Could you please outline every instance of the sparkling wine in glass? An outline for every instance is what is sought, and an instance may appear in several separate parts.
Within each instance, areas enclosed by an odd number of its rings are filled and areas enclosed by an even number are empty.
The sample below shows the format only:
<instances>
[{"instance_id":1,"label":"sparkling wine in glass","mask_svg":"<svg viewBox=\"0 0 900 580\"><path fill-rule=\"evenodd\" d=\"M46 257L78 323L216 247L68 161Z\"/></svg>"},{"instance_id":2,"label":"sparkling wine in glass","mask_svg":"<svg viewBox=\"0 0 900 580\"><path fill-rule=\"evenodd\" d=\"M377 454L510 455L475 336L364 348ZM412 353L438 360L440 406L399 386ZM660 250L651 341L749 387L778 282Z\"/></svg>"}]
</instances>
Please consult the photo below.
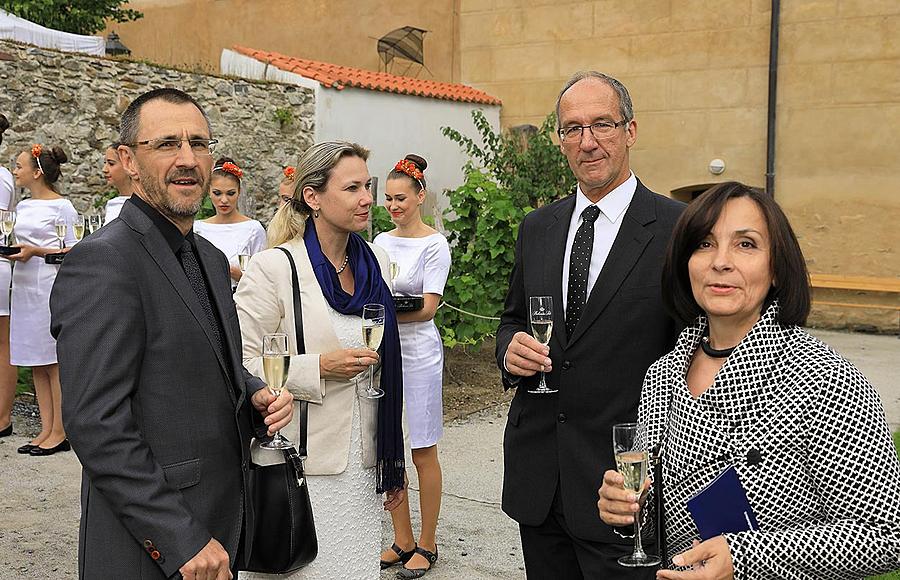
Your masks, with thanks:
<instances>
[{"instance_id":1,"label":"sparkling wine in glass","mask_svg":"<svg viewBox=\"0 0 900 580\"><path fill-rule=\"evenodd\" d=\"M385 309L383 305L379 304L367 304L363 306L362 323L362 328L363 340L367 348L376 352L381 344L384 332L385 316ZM373 386L374 378L374 368L370 365L368 375L368 386L365 392L366 398L376 399L384 396L384 391Z\"/></svg>"},{"instance_id":2,"label":"sparkling wine in glass","mask_svg":"<svg viewBox=\"0 0 900 580\"><path fill-rule=\"evenodd\" d=\"M250 254L242 253L237 256L239 264L240 269L243 273L246 269L250 259Z\"/></svg>"},{"instance_id":3,"label":"sparkling wine in glass","mask_svg":"<svg viewBox=\"0 0 900 580\"><path fill-rule=\"evenodd\" d=\"M533 338L545 347L549 344L552 333L553 322L552 305L552 297L548 296L533 296L529 298L530 308L530 321ZM541 371L540 376L540 380L538 386L527 391L528 393L539 394L545 394L556 393L558 390L549 388L546 382L545 372Z\"/></svg>"},{"instance_id":4,"label":"sparkling wine in glass","mask_svg":"<svg viewBox=\"0 0 900 580\"><path fill-rule=\"evenodd\" d=\"M290 360L287 335L282 333L264 334L262 342L263 371L269 392L276 397L280 396L288 375ZM264 449L275 450L290 448L292 443L280 435L280 431L275 433L271 441L261 443L260 447Z\"/></svg>"},{"instance_id":5,"label":"sparkling wine in glass","mask_svg":"<svg viewBox=\"0 0 900 580\"><path fill-rule=\"evenodd\" d=\"M73 222L73 232L77 242L83 238L85 230L85 216L79 213L75 218Z\"/></svg>"},{"instance_id":6,"label":"sparkling wine in glass","mask_svg":"<svg viewBox=\"0 0 900 580\"><path fill-rule=\"evenodd\" d=\"M394 291L394 280L398 277L400 268L399 267L399 263L395 262L396 261L391 261L389 267L389 271L391 286L392 294Z\"/></svg>"},{"instance_id":7,"label":"sparkling wine in glass","mask_svg":"<svg viewBox=\"0 0 900 580\"><path fill-rule=\"evenodd\" d=\"M99 229L102 225L102 216L98 214L88 216L87 221L87 225L89 233L92 234Z\"/></svg>"},{"instance_id":8,"label":"sparkling wine in glass","mask_svg":"<svg viewBox=\"0 0 900 580\"><path fill-rule=\"evenodd\" d=\"M0 232L4 237L4 241L3 245L8 245L10 235L13 231L16 218L16 211L2 211L0 214Z\"/></svg>"},{"instance_id":9,"label":"sparkling wine in glass","mask_svg":"<svg viewBox=\"0 0 900 580\"><path fill-rule=\"evenodd\" d=\"M640 496L643 484L648 475L649 463L649 455L648 450L639 445L637 423L625 423L613 425L613 440L614 452L617 469L624 479L624 488ZM635 514L634 527L634 548L632 554L618 559L618 563L625 567L648 567L660 564L660 558L654 555L645 553L642 547L641 534L641 514L640 510Z\"/></svg>"},{"instance_id":10,"label":"sparkling wine in glass","mask_svg":"<svg viewBox=\"0 0 900 580\"><path fill-rule=\"evenodd\" d=\"M64 242L67 231L67 223L65 217L57 217L54 223L55 229L55 234L59 241L61 250L65 248L65 244Z\"/></svg>"}]
</instances>

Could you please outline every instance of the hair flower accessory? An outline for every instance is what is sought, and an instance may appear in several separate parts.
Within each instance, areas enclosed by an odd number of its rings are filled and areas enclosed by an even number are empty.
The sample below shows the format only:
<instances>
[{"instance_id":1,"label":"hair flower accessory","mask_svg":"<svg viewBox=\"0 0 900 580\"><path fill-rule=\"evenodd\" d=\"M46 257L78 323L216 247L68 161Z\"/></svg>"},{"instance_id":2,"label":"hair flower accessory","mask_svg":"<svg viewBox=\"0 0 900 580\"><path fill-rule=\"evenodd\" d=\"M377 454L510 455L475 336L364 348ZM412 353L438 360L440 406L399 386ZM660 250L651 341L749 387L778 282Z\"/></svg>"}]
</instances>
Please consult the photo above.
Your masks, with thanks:
<instances>
[{"instance_id":1,"label":"hair flower accessory","mask_svg":"<svg viewBox=\"0 0 900 580\"><path fill-rule=\"evenodd\" d=\"M417 180L421 180L424 176L423 172L411 161L408 159L403 159L398 161L394 168L397 171L399 171Z\"/></svg>"},{"instance_id":2,"label":"hair flower accessory","mask_svg":"<svg viewBox=\"0 0 900 580\"><path fill-rule=\"evenodd\" d=\"M41 165L40 158L43 152L43 148L41 144L33 144L31 148L31 154L34 158L36 162L38 168L41 173L45 173Z\"/></svg>"},{"instance_id":3,"label":"hair flower accessory","mask_svg":"<svg viewBox=\"0 0 900 580\"><path fill-rule=\"evenodd\" d=\"M239 179L242 178L244 173L242 169L234 163L230 162L226 162L219 166L215 167L212 171L222 171L230 174L234 176Z\"/></svg>"},{"instance_id":4,"label":"hair flower accessory","mask_svg":"<svg viewBox=\"0 0 900 580\"><path fill-rule=\"evenodd\" d=\"M296 168L293 166L288 166L284 168L283 173L288 180L293 181L295 177L296 173Z\"/></svg>"}]
</instances>

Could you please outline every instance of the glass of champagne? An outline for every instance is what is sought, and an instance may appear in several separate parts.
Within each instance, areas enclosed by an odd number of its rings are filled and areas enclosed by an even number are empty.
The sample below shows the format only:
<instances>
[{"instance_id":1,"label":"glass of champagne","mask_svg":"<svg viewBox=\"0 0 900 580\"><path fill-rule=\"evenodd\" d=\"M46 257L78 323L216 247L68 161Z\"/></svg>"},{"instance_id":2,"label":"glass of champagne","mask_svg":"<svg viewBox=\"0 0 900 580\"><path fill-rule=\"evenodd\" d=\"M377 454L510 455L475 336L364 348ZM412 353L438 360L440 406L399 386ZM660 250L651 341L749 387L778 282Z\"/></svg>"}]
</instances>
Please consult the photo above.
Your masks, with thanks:
<instances>
[{"instance_id":1,"label":"glass of champagne","mask_svg":"<svg viewBox=\"0 0 900 580\"><path fill-rule=\"evenodd\" d=\"M237 256L239 264L239 267L242 272L246 271L247 266L249 262L250 255L246 253L241 253Z\"/></svg>"},{"instance_id":2,"label":"glass of champagne","mask_svg":"<svg viewBox=\"0 0 900 580\"><path fill-rule=\"evenodd\" d=\"M392 293L394 293L394 280L398 277L399 273L399 263L392 261L390 263L389 269L391 288Z\"/></svg>"},{"instance_id":3,"label":"glass of champagne","mask_svg":"<svg viewBox=\"0 0 900 580\"><path fill-rule=\"evenodd\" d=\"M640 497L643 485L648 476L649 462L649 454L647 449L639 446L638 431L638 423L622 423L613 426L613 442L614 452L617 469L624 479L624 488ZM647 567L659 565L661 561L659 557L645 553L642 547L641 534L641 509L634 515L634 548L632 554L618 559L619 564L626 567Z\"/></svg>"},{"instance_id":4,"label":"glass of champagne","mask_svg":"<svg viewBox=\"0 0 900 580\"><path fill-rule=\"evenodd\" d=\"M0 214L0 233L2 233L4 237L4 241L3 245L8 246L9 242L9 237L14 228L16 217L16 211L2 211Z\"/></svg>"},{"instance_id":5,"label":"glass of champagne","mask_svg":"<svg viewBox=\"0 0 900 580\"><path fill-rule=\"evenodd\" d=\"M530 321L533 338L544 346L548 346L552 333L553 322L552 305L552 297L548 296L533 296L529 298L530 306ZM546 382L545 372L541 371L539 384L536 388L530 389L526 392L536 394L549 394L559 392L555 389L549 388Z\"/></svg>"},{"instance_id":6,"label":"glass of champagne","mask_svg":"<svg viewBox=\"0 0 900 580\"><path fill-rule=\"evenodd\" d=\"M92 234L99 229L102 225L102 217L98 214L88 216L88 220L87 224L89 233Z\"/></svg>"},{"instance_id":7,"label":"glass of champagne","mask_svg":"<svg viewBox=\"0 0 900 580\"><path fill-rule=\"evenodd\" d=\"M290 360L287 335L282 333L264 334L262 341L263 370L269 392L276 397L280 396L288 375ZM275 450L290 448L291 444L288 440L282 437L280 431L275 433L271 441L261 443L260 447L264 449Z\"/></svg>"},{"instance_id":8,"label":"glass of champagne","mask_svg":"<svg viewBox=\"0 0 900 580\"><path fill-rule=\"evenodd\" d=\"M65 217L57 217L54 223L55 229L55 234L59 241L61 250L65 248L65 244L64 242L67 231L67 223Z\"/></svg>"},{"instance_id":9,"label":"glass of champagne","mask_svg":"<svg viewBox=\"0 0 900 580\"><path fill-rule=\"evenodd\" d=\"M85 215L79 214L74 218L73 225L73 231L76 241L81 241L84 235L85 229Z\"/></svg>"},{"instance_id":10,"label":"glass of champagne","mask_svg":"<svg viewBox=\"0 0 900 580\"><path fill-rule=\"evenodd\" d=\"M385 309L383 305L379 304L367 304L363 306L362 325L363 340L367 348L376 352L381 344L384 332L385 316ZM384 391L373 386L374 378L374 370L371 365L368 370L368 387L365 392L366 398L375 399L384 396Z\"/></svg>"}]
</instances>

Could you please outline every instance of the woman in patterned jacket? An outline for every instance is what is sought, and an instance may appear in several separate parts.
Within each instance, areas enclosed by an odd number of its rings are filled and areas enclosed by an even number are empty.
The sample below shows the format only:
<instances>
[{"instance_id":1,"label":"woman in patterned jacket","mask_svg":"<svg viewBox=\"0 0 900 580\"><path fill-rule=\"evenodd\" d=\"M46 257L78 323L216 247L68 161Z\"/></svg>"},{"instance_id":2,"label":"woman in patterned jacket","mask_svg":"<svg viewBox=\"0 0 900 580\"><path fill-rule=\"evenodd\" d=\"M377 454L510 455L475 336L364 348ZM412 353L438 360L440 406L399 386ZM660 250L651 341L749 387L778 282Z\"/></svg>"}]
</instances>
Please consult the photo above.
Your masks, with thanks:
<instances>
[{"instance_id":1,"label":"woman in patterned jacket","mask_svg":"<svg viewBox=\"0 0 900 580\"><path fill-rule=\"evenodd\" d=\"M858 578L900 568L900 466L877 392L857 368L801 328L811 307L808 274L798 242L783 212L769 195L732 181L714 187L691 204L676 225L663 274L663 287L672 289L664 298L669 310L687 324L673 351L653 364L645 377L639 412L639 431L647 448L661 445L663 509L667 542L666 566L656 574L660 579L833 579ZM719 534L702 542L686 502L733 466L757 522L754 530ZM633 524L639 498L624 489L622 475L608 470L600 490L599 517L612 526ZM650 522L655 521L653 492L640 498Z\"/></svg>"}]
</instances>

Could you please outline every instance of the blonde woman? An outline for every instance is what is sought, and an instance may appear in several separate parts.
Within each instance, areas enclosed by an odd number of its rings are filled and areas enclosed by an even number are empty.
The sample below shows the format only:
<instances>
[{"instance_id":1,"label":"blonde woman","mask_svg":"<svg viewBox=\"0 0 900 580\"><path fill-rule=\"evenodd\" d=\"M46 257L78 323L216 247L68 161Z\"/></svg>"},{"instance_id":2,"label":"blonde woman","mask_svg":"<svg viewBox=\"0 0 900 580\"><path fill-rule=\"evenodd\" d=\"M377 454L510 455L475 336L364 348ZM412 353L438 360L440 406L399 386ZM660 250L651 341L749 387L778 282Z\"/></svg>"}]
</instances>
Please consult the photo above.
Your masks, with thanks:
<instances>
[{"instance_id":1,"label":"blonde woman","mask_svg":"<svg viewBox=\"0 0 900 580\"><path fill-rule=\"evenodd\" d=\"M253 257L239 284L235 297L242 333L245 366L252 373L262 376L261 342L263 335L276 332L288 334L291 357L286 386L296 399L309 400L307 476L320 549L315 561L289 578L377 578L381 527L381 493L385 493L384 509L394 509L405 497L404 453L402 435L402 373L397 323L387 279L390 261L381 249L365 242L357 233L366 227L373 200L370 190L371 179L366 164L368 150L349 142L322 142L311 147L299 160L292 197L279 208L268 229L270 248ZM384 304L386 318L380 354L363 346L361 310L368 303ZM291 269L287 256L275 246L288 250L297 268L300 287L305 353L298 354L295 334ZM354 380L376 363L381 366L374 379L386 393L381 399L368 399ZM296 419L283 434L295 441L300 426ZM245 578L263 578L267 576L249 573Z\"/></svg>"}]
</instances>

